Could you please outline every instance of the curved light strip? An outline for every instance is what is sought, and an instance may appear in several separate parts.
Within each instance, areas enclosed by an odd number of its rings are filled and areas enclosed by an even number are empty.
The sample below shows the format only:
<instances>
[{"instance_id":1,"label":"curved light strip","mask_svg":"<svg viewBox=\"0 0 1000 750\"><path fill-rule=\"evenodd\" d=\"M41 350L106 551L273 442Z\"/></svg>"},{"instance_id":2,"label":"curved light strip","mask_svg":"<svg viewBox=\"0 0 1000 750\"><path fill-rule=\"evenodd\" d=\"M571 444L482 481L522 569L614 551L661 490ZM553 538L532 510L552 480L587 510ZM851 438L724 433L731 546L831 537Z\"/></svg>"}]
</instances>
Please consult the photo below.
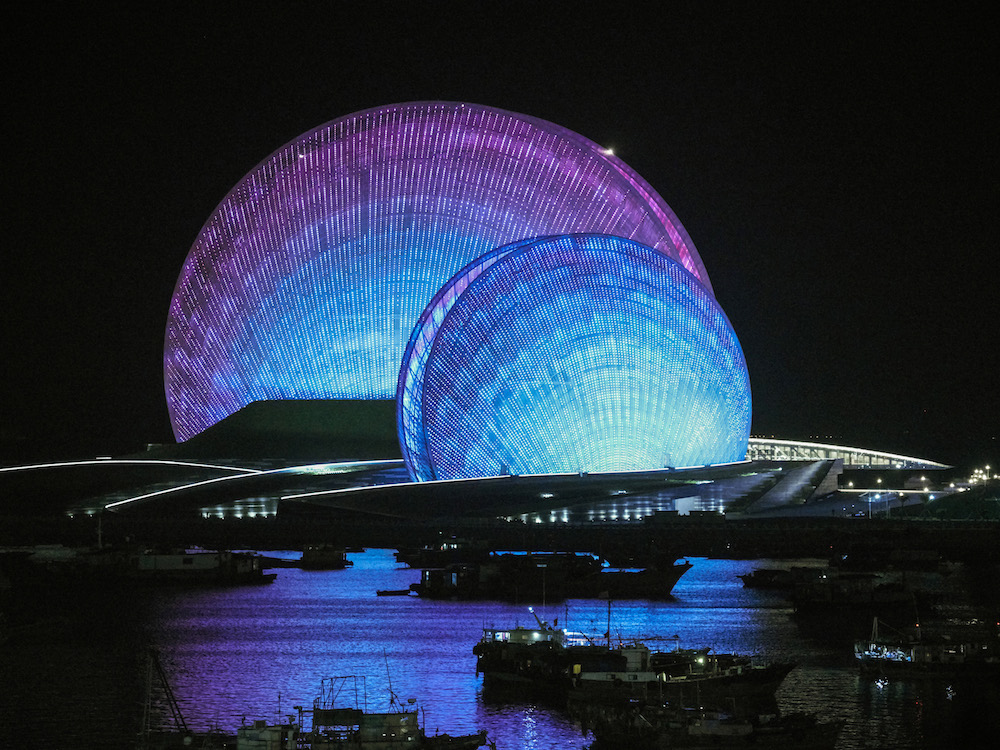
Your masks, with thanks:
<instances>
[{"instance_id":1,"label":"curved light strip","mask_svg":"<svg viewBox=\"0 0 1000 750\"><path fill-rule=\"evenodd\" d=\"M93 459L5 467L0 467L0 473L6 472L25 471L41 469L66 468L93 465L110 466L123 465L127 466L136 465L156 465L214 469L234 472L242 475L262 473L260 470L233 466L171 460L145 459Z\"/></svg>"},{"instance_id":2,"label":"curved light strip","mask_svg":"<svg viewBox=\"0 0 1000 750\"><path fill-rule=\"evenodd\" d=\"M350 473L367 469L388 468L400 465L400 460L370 460L306 465L251 472L257 476L286 474L325 475ZM246 479L246 474L237 476L218 477L166 488L123 499L104 505L105 509L115 509L153 499L185 492L195 488L226 482L231 482Z\"/></svg>"},{"instance_id":3,"label":"curved light strip","mask_svg":"<svg viewBox=\"0 0 1000 750\"><path fill-rule=\"evenodd\" d=\"M707 273L686 231L656 191L618 159L577 133L539 119L479 105L448 102L418 102L374 108L330 122L286 144L247 174L211 214L185 260L171 303L165 337L164 373L167 402L176 439L184 441L254 400L299 398L388 398L394 395L399 365L411 329L431 297L462 266L491 249L526 238L576 232L600 232L634 239L683 264L710 291Z\"/></svg>"}]
</instances>

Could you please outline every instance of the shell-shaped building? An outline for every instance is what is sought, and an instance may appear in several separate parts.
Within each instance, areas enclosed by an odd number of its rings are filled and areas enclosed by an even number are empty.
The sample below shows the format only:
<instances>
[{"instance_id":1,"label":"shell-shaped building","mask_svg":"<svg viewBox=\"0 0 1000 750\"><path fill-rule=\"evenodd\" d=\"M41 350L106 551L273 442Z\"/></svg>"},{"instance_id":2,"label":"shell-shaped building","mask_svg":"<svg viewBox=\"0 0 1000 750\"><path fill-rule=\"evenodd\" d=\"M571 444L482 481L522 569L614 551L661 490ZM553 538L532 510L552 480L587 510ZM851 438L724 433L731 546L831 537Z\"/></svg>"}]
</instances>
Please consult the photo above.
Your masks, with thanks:
<instances>
[{"instance_id":1,"label":"shell-shaped building","mask_svg":"<svg viewBox=\"0 0 1000 750\"><path fill-rule=\"evenodd\" d=\"M423 480L569 472L632 471L743 460L752 416L746 363L734 330L711 293L678 262L640 243L598 233L529 239L491 252L467 265L439 291L422 315L410 339L400 373L397 401L400 442L411 476Z\"/></svg>"},{"instance_id":2,"label":"shell-shaped building","mask_svg":"<svg viewBox=\"0 0 1000 750\"><path fill-rule=\"evenodd\" d=\"M293 140L260 163L235 186L209 217L186 258L170 306L165 340L164 371L166 397L175 436L184 441L253 401L273 399L378 399L395 397L402 357L415 323L434 295L460 268L493 249L527 238L576 233L600 233L633 240L676 262L697 280L710 300L711 286L695 247L670 208L644 180L608 150L562 127L527 116L469 103L421 102L379 107L334 120Z\"/></svg>"}]
</instances>

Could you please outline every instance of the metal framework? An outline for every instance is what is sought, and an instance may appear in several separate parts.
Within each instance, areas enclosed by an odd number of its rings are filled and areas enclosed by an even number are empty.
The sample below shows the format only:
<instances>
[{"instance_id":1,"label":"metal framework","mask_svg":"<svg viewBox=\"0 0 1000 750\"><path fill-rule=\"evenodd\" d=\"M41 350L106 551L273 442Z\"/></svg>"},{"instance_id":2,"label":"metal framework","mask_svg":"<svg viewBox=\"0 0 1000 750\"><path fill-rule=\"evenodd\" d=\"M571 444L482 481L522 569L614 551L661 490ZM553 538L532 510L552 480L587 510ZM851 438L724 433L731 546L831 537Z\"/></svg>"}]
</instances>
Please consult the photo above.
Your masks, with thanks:
<instances>
[{"instance_id":1,"label":"metal framework","mask_svg":"<svg viewBox=\"0 0 1000 750\"><path fill-rule=\"evenodd\" d=\"M950 466L925 459L859 448L810 442L759 438L750 437L748 442L747 459L752 460L778 460L782 461L803 460L843 459L845 469L946 469Z\"/></svg>"}]
</instances>

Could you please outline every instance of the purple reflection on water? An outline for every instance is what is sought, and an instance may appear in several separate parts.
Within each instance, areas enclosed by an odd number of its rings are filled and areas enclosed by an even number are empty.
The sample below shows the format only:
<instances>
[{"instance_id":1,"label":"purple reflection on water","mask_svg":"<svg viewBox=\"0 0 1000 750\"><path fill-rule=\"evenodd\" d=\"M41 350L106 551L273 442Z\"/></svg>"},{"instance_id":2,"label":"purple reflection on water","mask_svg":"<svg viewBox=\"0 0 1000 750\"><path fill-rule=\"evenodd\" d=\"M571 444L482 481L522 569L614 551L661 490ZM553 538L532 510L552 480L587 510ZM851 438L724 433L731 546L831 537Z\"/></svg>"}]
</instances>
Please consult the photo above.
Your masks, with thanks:
<instances>
[{"instance_id":1,"label":"purple reflection on water","mask_svg":"<svg viewBox=\"0 0 1000 750\"><path fill-rule=\"evenodd\" d=\"M155 593L149 625L187 722L198 731L215 726L232 731L243 719L274 719L294 711L293 705L310 706L323 676L348 675L365 676L369 711L385 710L388 700L388 675L400 699L417 698L427 732L470 733L484 728L500 750L586 747L593 739L558 710L529 703L491 703L484 700L472 650L484 627L533 623L526 604L429 601L406 597L376 597L376 589L402 589L418 579L419 572L398 565L388 549L350 555L355 566L342 571L281 570L271 586ZM855 671L850 630L821 621L807 627L793 617L787 603L777 594L744 588L736 576L758 567L802 564L798 561L737 561L694 558L693 566L674 588L674 600L613 602L611 632L617 638L641 637L660 649L672 648L676 634L682 646L758 654L770 659L798 662L776 695L782 711L803 711L846 722L837 750L871 747L904 748L931 745L948 737L960 719L968 736L997 728L992 714L977 709L997 697L997 691L959 689L953 699L930 684L897 684L878 692ZM600 635L607 629L608 605L599 600L533 603L541 617L572 629Z\"/></svg>"},{"instance_id":2,"label":"purple reflection on water","mask_svg":"<svg viewBox=\"0 0 1000 750\"><path fill-rule=\"evenodd\" d=\"M269 586L172 593L159 601L153 626L165 668L188 722L195 727L233 729L245 718L274 720L280 714L294 713L293 705L311 706L323 677L345 675L365 677L369 711L387 710L389 680L400 699L416 698L427 733L461 734L486 729L502 748L579 747L590 742L568 718L547 709L487 704L483 701L481 679L476 676L472 648L481 635L484 624L501 625L518 619L525 624L530 617L526 607L488 602L461 603L435 602L408 597L376 597L376 589L403 589L419 579L419 572L397 565L390 550L373 550L351 556L355 566L344 571L308 571L281 568L277 581Z\"/></svg>"}]
</instances>

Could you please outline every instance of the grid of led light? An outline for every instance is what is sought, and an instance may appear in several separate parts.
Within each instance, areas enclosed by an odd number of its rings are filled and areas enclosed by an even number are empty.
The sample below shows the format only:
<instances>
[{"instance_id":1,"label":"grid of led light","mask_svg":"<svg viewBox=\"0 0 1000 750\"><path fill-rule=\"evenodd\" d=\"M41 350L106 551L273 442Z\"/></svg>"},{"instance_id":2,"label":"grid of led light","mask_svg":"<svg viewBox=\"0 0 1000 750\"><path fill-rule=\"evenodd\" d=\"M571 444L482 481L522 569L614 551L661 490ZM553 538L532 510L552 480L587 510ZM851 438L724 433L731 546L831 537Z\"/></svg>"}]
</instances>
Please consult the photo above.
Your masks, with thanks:
<instances>
[{"instance_id":1,"label":"grid of led light","mask_svg":"<svg viewBox=\"0 0 1000 750\"><path fill-rule=\"evenodd\" d=\"M434 297L421 315L410 338L404 355L397 388L397 431L402 452L413 477L419 479L429 478L432 474L426 460L428 450L426 433L420 412L422 402L424 370L439 327L447 312L472 281L499 259L516 248L535 241L530 239L491 250L473 261L456 274Z\"/></svg>"},{"instance_id":2,"label":"grid of led light","mask_svg":"<svg viewBox=\"0 0 1000 750\"><path fill-rule=\"evenodd\" d=\"M562 127L532 117L467 103L423 102L380 107L332 121L288 143L248 173L223 200L204 225L186 259L171 302L165 340L164 367L166 397L176 438L184 441L254 400L318 398L393 398L401 358L414 323L432 296L460 267L489 250L524 238L576 232L600 232L634 239L681 263L710 290L708 278L694 245L668 206L645 181L609 151Z\"/></svg>"},{"instance_id":3,"label":"grid of led light","mask_svg":"<svg viewBox=\"0 0 1000 750\"><path fill-rule=\"evenodd\" d=\"M608 235L580 234L535 239L500 248L467 265L441 289L421 316L407 347L397 390L397 411L401 446L411 476L420 480L520 474L641 470L742 460L745 456L751 417L750 385L743 353L730 323L710 292L677 262L639 243Z\"/></svg>"}]
</instances>

